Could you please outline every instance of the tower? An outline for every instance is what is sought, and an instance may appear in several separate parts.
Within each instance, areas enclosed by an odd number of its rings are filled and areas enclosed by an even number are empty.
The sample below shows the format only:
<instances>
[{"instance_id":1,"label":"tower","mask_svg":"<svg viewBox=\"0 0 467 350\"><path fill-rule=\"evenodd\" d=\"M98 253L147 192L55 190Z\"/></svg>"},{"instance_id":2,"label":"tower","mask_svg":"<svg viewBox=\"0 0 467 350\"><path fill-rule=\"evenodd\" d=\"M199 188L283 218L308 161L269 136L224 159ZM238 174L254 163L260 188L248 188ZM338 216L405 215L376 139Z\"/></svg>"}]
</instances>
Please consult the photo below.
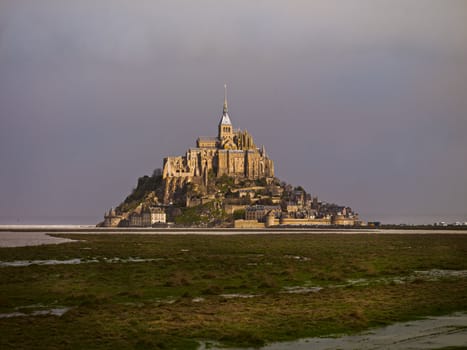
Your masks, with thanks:
<instances>
[{"instance_id":1,"label":"tower","mask_svg":"<svg viewBox=\"0 0 467 350\"><path fill-rule=\"evenodd\" d=\"M219 123L219 130L218 137L220 142L222 146L224 146L228 143L232 143L227 141L233 141L233 129L231 121L228 113L227 96L227 86L225 83L224 88L224 100L223 111L221 119Z\"/></svg>"}]
</instances>

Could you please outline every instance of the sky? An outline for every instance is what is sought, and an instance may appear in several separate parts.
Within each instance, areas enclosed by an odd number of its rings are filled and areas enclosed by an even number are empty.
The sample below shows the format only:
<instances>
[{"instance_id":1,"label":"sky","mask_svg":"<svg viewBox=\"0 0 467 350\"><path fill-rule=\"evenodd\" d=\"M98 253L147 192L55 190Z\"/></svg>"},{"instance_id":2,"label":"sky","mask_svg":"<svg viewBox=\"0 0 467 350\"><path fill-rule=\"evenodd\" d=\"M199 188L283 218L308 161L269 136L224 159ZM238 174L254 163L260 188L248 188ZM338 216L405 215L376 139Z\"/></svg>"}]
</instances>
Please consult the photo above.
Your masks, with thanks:
<instances>
[{"instance_id":1,"label":"sky","mask_svg":"<svg viewBox=\"0 0 467 350\"><path fill-rule=\"evenodd\" d=\"M235 128L247 129L275 162L276 175L282 180L304 188L324 201L351 206L363 219L391 223L431 223L435 221L467 221L467 0L311 0L307 1L243 0L96 0L0 0L0 223L97 223L108 208L118 205L135 186L137 178L161 167L165 156L183 154L199 136L215 136L222 111L224 82L228 84L229 113Z\"/></svg>"}]
</instances>

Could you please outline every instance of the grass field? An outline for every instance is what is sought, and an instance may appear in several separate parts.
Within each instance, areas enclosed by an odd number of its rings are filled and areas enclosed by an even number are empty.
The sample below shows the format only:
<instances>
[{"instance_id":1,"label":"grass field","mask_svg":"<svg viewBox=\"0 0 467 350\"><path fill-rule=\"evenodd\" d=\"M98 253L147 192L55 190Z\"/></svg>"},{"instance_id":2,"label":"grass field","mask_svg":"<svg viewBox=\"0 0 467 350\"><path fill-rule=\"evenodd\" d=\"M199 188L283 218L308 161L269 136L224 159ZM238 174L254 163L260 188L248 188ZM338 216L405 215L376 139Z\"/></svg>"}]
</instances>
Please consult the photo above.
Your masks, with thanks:
<instances>
[{"instance_id":1,"label":"grass field","mask_svg":"<svg viewBox=\"0 0 467 350\"><path fill-rule=\"evenodd\" d=\"M327 234L281 234L271 235L207 235L65 234L59 236L75 239L80 242L31 247L0 248L0 262L36 261L29 266L0 266L0 314L5 315L15 313L31 314L38 311L59 308L71 308L62 316L49 315L14 317L0 317L0 349L195 349L201 341L217 341L228 346L260 346L268 342L340 333L352 333L372 327L420 317L467 310L467 235L433 234L429 235ZM41 265L51 260L70 261L76 264Z\"/></svg>"}]
</instances>

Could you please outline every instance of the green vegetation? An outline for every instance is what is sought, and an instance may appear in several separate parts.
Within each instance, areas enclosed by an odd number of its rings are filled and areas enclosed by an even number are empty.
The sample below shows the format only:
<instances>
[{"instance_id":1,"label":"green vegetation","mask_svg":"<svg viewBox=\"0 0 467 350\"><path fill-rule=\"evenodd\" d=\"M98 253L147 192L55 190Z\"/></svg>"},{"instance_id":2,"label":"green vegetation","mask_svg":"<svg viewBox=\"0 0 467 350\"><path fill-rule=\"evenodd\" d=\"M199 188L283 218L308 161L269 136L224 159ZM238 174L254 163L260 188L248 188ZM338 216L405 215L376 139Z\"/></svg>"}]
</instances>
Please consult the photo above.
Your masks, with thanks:
<instances>
[{"instance_id":1,"label":"green vegetation","mask_svg":"<svg viewBox=\"0 0 467 350\"><path fill-rule=\"evenodd\" d=\"M214 184L214 190L220 191L222 194L226 194L230 189L235 187L234 178L224 174L220 177L219 178L215 178L213 182Z\"/></svg>"},{"instance_id":2,"label":"green vegetation","mask_svg":"<svg viewBox=\"0 0 467 350\"><path fill-rule=\"evenodd\" d=\"M238 209L233 212L233 220L235 220L244 219L245 217L245 210L243 209Z\"/></svg>"},{"instance_id":3,"label":"green vegetation","mask_svg":"<svg viewBox=\"0 0 467 350\"><path fill-rule=\"evenodd\" d=\"M183 208L182 213L181 215L175 217L175 222L176 224L189 226L203 224L201 223L207 224L208 220L208 217L202 215L199 210L201 206L197 206L199 207L187 208Z\"/></svg>"},{"instance_id":4,"label":"green vegetation","mask_svg":"<svg viewBox=\"0 0 467 350\"><path fill-rule=\"evenodd\" d=\"M41 316L0 318L0 349L174 349L195 349L199 340L219 341L230 346L259 346L267 342L289 340L304 337L356 332L367 328L430 315L438 315L467 309L467 277L414 278L396 284L398 278L433 269L454 270L467 270L467 235L428 235L318 234L314 235L282 233L228 236L201 235L65 234L59 236L80 240L73 243L35 247L0 248L0 261L35 260L55 259L60 260L79 258L85 261L98 261L72 265L34 265L23 267L0 267L0 313L30 312L36 308L72 307L64 316ZM287 287L307 287L322 286L320 291L297 293L285 293ZM122 259L137 258L151 260L110 262L105 259L118 258ZM364 279L369 283L351 284L348 280ZM233 293L251 297L232 297Z\"/></svg>"},{"instance_id":5,"label":"green vegetation","mask_svg":"<svg viewBox=\"0 0 467 350\"><path fill-rule=\"evenodd\" d=\"M175 224L189 227L198 226L214 226L219 224L227 219L227 216L224 210L222 210L221 205L216 201L204 204L193 207L186 207L180 208L181 212L180 215L175 216Z\"/></svg>"},{"instance_id":6,"label":"green vegetation","mask_svg":"<svg viewBox=\"0 0 467 350\"><path fill-rule=\"evenodd\" d=\"M134 209L144 200L146 196L152 192L161 191L163 182L162 175L154 174L151 176L144 176L139 178L137 184L136 188L134 188L132 192L118 207L119 210L123 212L129 211Z\"/></svg>"}]
</instances>

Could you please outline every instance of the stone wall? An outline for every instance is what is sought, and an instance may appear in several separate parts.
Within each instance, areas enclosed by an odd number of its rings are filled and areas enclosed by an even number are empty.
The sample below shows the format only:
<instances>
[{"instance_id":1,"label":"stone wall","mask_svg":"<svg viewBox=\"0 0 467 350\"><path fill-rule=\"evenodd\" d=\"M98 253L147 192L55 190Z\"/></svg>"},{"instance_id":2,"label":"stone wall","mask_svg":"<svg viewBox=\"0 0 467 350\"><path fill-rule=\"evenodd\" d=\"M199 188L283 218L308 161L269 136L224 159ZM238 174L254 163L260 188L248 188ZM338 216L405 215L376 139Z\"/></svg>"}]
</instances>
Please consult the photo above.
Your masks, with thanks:
<instances>
[{"instance_id":1,"label":"stone wall","mask_svg":"<svg viewBox=\"0 0 467 350\"><path fill-rule=\"evenodd\" d=\"M331 225L331 220L330 218L314 219L309 218L307 219L285 218L281 218L280 223L282 225L300 226L309 225L320 225L327 226Z\"/></svg>"},{"instance_id":2,"label":"stone wall","mask_svg":"<svg viewBox=\"0 0 467 350\"><path fill-rule=\"evenodd\" d=\"M235 220L234 223L234 228L265 228L265 224L261 222L259 222L255 220Z\"/></svg>"}]
</instances>

